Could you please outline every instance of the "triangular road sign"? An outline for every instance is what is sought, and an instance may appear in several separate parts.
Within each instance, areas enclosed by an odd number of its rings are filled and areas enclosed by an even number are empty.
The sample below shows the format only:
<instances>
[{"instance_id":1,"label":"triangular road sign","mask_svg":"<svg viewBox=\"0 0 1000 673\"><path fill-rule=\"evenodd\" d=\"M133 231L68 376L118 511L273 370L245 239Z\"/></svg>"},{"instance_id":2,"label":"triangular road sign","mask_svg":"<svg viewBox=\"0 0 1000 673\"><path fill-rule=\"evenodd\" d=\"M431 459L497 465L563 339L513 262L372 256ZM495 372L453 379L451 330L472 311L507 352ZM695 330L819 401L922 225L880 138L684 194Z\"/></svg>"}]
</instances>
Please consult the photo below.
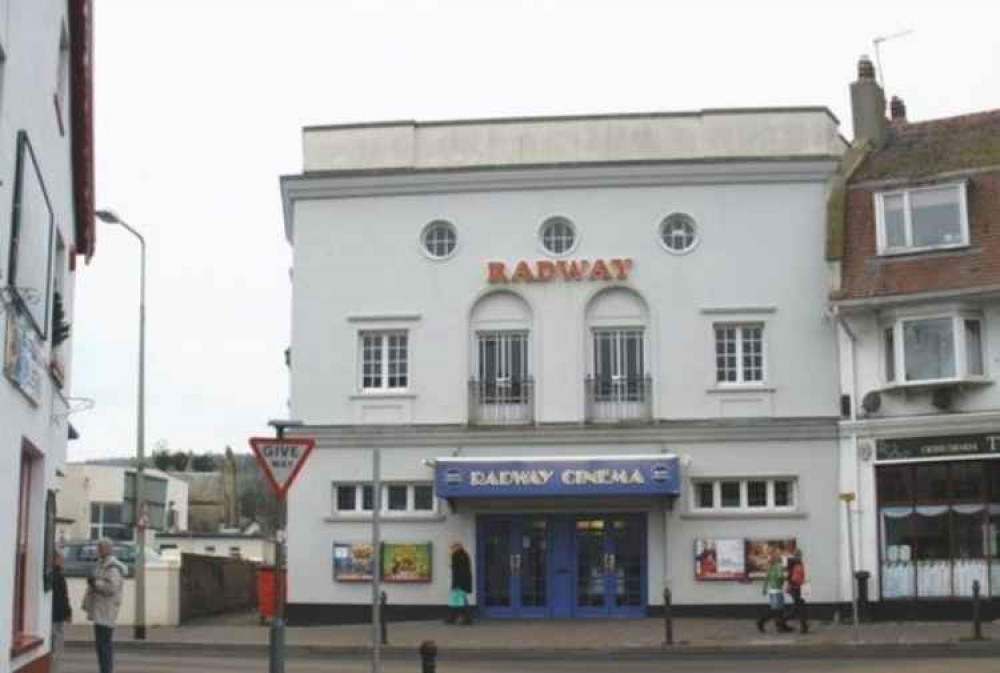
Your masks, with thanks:
<instances>
[{"instance_id":1,"label":"triangular road sign","mask_svg":"<svg viewBox=\"0 0 1000 673\"><path fill-rule=\"evenodd\" d=\"M250 444L259 465L276 495L280 499L284 499L288 490L314 447L314 440L307 438L277 438L255 437L250 439Z\"/></svg>"}]
</instances>

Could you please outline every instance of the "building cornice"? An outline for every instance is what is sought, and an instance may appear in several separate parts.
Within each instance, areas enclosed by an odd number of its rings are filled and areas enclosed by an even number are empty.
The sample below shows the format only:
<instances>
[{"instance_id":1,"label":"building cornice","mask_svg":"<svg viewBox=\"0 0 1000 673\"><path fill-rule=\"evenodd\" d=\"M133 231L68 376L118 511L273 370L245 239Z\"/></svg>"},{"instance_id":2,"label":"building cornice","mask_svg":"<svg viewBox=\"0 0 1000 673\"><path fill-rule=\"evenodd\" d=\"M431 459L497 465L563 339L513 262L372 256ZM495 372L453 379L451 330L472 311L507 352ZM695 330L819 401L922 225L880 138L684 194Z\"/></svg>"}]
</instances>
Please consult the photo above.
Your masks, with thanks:
<instances>
[{"instance_id":1,"label":"building cornice","mask_svg":"<svg viewBox=\"0 0 1000 673\"><path fill-rule=\"evenodd\" d=\"M843 310L883 308L942 301L972 299L981 300L987 300L1000 298L1000 285L991 285L971 288L963 288L931 291L837 300L832 300L830 304Z\"/></svg>"},{"instance_id":2,"label":"building cornice","mask_svg":"<svg viewBox=\"0 0 1000 673\"><path fill-rule=\"evenodd\" d=\"M280 176L286 238L293 242L293 204L298 201L383 196L527 190L665 186L670 185L795 183L826 182L836 167L840 157L833 155L812 156L719 158L704 160L611 162L549 165L466 167L456 169L382 170L318 172Z\"/></svg>"},{"instance_id":3,"label":"building cornice","mask_svg":"<svg viewBox=\"0 0 1000 673\"><path fill-rule=\"evenodd\" d=\"M912 415L884 418L870 418L853 421L841 421L840 426L842 433L862 435L874 438L889 438L965 434L996 433L1000 428L1000 410L986 412L947 413L924 415Z\"/></svg>"},{"instance_id":4,"label":"building cornice","mask_svg":"<svg viewBox=\"0 0 1000 673\"><path fill-rule=\"evenodd\" d=\"M316 440L316 449L397 448L437 447L443 450L479 446L562 446L608 444L619 445L724 442L799 441L835 440L838 436L836 417L820 417L816 418L673 421L631 426L591 426L576 424L550 424L533 426L480 428L461 425L329 425L315 424L289 429L289 435L310 437Z\"/></svg>"}]
</instances>

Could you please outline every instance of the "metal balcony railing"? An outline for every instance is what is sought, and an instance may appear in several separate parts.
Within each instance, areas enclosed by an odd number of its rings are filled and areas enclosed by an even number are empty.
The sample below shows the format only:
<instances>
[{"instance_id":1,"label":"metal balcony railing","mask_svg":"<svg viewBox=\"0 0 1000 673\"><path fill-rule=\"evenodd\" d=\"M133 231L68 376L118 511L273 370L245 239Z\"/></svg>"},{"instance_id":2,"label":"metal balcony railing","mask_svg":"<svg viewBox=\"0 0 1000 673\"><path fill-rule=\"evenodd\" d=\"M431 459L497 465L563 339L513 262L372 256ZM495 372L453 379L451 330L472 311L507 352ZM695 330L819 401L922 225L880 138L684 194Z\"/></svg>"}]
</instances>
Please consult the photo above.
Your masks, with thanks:
<instances>
[{"instance_id":1,"label":"metal balcony railing","mask_svg":"<svg viewBox=\"0 0 1000 673\"><path fill-rule=\"evenodd\" d=\"M476 425L496 425L529 424L534 423L534 383L532 378L521 380L493 380L487 381L469 380L469 407L470 423Z\"/></svg>"},{"instance_id":2,"label":"metal balcony railing","mask_svg":"<svg viewBox=\"0 0 1000 673\"><path fill-rule=\"evenodd\" d=\"M586 421L595 423L648 422L652 420L652 407L651 402L652 380L649 376L639 378L587 377L585 381Z\"/></svg>"}]
</instances>

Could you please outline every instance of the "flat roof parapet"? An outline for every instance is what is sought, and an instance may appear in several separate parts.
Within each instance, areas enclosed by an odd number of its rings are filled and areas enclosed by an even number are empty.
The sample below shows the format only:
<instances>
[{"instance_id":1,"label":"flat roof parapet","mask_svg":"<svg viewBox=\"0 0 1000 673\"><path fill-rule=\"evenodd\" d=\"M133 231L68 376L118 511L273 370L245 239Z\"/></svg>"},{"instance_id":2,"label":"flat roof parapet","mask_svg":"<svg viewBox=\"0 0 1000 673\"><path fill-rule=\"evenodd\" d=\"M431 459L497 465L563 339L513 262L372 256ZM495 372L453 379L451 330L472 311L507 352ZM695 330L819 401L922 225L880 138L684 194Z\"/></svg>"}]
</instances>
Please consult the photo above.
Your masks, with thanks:
<instances>
[{"instance_id":1,"label":"flat roof parapet","mask_svg":"<svg viewBox=\"0 0 1000 673\"><path fill-rule=\"evenodd\" d=\"M305 173L401 170L406 171L631 162L754 159L839 156L846 147L838 132L838 119L825 107L725 109L690 112L416 122L404 121L305 127L303 131Z\"/></svg>"}]
</instances>

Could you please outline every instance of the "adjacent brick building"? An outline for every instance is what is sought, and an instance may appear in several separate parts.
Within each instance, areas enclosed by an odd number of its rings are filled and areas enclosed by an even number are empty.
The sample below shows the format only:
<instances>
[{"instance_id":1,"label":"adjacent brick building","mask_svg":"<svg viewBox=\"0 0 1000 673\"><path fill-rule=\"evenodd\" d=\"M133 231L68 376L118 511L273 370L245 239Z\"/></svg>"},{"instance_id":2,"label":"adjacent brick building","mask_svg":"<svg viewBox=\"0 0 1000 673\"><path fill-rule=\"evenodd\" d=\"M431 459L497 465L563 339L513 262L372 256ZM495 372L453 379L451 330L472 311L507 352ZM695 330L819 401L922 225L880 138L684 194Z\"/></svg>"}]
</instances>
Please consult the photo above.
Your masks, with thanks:
<instances>
[{"instance_id":1,"label":"adjacent brick building","mask_svg":"<svg viewBox=\"0 0 1000 673\"><path fill-rule=\"evenodd\" d=\"M852 513L858 534L855 567L872 573L871 592L883 614L923 614L928 607L938 613L972 595L976 582L985 596L1000 597L1000 394L995 382L1000 366L1000 110L910 123L903 102L894 97L886 120L884 96L869 61L862 59L851 93L856 136L830 191L828 257L832 272L831 315L839 329L844 421L841 425L841 490L857 494ZM844 566L851 566L845 550Z\"/></svg>"}]
</instances>

